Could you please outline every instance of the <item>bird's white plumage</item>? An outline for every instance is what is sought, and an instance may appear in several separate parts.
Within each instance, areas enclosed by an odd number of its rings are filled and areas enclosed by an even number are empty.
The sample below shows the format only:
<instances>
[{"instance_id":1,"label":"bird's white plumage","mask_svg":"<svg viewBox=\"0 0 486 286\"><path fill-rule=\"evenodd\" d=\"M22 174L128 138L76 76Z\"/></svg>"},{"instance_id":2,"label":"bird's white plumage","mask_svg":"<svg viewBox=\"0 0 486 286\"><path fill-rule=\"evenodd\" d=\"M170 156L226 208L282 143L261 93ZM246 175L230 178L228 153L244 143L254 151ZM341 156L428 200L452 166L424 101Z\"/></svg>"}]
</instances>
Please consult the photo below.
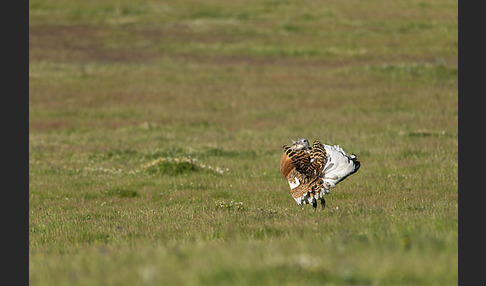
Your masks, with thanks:
<instances>
[{"instance_id":1,"label":"bird's white plumage","mask_svg":"<svg viewBox=\"0 0 486 286\"><path fill-rule=\"evenodd\" d=\"M355 164L351 159L355 158L355 155L349 155L341 148L337 145L330 146L330 145L323 144L326 151L328 155L328 159L324 167L323 172L323 179L324 185L328 189L333 187L342 180L348 176L356 171L359 165Z\"/></svg>"},{"instance_id":2,"label":"bird's white plumage","mask_svg":"<svg viewBox=\"0 0 486 286\"><path fill-rule=\"evenodd\" d=\"M293 182L289 180L288 182L291 189L293 189L299 186L300 184L300 182L298 178L296 177L294 177L294 181Z\"/></svg>"}]
</instances>

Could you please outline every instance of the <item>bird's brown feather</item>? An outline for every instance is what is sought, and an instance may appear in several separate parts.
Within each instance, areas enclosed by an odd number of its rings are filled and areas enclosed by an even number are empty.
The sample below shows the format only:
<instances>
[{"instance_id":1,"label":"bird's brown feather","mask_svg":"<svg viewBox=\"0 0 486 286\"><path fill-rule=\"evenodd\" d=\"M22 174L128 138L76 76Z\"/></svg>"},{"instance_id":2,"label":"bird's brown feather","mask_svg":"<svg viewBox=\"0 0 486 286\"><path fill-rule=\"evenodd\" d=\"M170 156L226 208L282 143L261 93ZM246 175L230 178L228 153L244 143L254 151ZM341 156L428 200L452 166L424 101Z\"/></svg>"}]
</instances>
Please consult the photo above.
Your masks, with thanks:
<instances>
[{"instance_id":1,"label":"bird's brown feather","mask_svg":"<svg viewBox=\"0 0 486 286\"><path fill-rule=\"evenodd\" d=\"M283 144L284 153L281 158L280 163L280 170L283 177L290 183L295 185L298 179L299 184L295 186L291 186L291 195L296 199L306 196L311 197L321 192L322 184L322 171L327 159L327 154L321 142L315 141L312 148L308 150L295 150Z\"/></svg>"},{"instance_id":2,"label":"bird's brown feather","mask_svg":"<svg viewBox=\"0 0 486 286\"><path fill-rule=\"evenodd\" d=\"M288 174L295 168L291 160L286 153L283 153L280 160L280 171L283 177L286 178L287 178Z\"/></svg>"},{"instance_id":3,"label":"bird's brown feather","mask_svg":"<svg viewBox=\"0 0 486 286\"><path fill-rule=\"evenodd\" d=\"M307 174L310 162L310 155L309 153L304 151L305 150L295 150L285 145L283 146L285 153L290 159L292 163L295 167L297 171L303 174Z\"/></svg>"},{"instance_id":4,"label":"bird's brown feather","mask_svg":"<svg viewBox=\"0 0 486 286\"><path fill-rule=\"evenodd\" d=\"M310 154L311 162L308 169L308 175L316 175L321 173L327 161L327 153L323 145L320 141L314 141L313 144L312 151Z\"/></svg>"}]
</instances>

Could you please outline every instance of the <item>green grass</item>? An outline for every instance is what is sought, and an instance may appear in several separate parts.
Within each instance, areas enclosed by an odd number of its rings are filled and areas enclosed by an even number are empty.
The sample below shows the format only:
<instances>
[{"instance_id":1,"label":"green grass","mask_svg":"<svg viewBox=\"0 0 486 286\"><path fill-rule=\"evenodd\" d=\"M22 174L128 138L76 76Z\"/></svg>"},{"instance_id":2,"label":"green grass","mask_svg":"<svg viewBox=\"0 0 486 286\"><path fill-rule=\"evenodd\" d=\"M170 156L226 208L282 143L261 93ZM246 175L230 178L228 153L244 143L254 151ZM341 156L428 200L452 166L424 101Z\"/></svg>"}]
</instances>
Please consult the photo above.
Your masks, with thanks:
<instances>
[{"instance_id":1,"label":"green grass","mask_svg":"<svg viewBox=\"0 0 486 286\"><path fill-rule=\"evenodd\" d=\"M458 109L457 3L452 1L331 1L324 5L315 1L215 1L116 1L57 1L29 1L29 276L31 285L457 285L458 275ZM278 171L282 145L300 137L338 145L359 156L362 168L330 191L324 212L298 206L290 195L288 185Z\"/></svg>"}]
</instances>

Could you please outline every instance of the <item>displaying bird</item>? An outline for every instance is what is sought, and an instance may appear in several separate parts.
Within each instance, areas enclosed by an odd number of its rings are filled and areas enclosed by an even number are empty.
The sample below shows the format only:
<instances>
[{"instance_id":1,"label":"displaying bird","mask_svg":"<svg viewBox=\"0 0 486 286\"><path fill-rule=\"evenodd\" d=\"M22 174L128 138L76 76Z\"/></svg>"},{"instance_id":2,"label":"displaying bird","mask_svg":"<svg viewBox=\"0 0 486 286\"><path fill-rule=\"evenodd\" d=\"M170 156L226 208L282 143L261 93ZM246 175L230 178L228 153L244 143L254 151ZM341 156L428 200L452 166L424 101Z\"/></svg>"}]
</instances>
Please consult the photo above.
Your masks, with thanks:
<instances>
[{"instance_id":1,"label":"displaying bird","mask_svg":"<svg viewBox=\"0 0 486 286\"><path fill-rule=\"evenodd\" d=\"M325 204L324 194L330 194L330 188L334 187L340 182L350 175L355 173L360 167L360 163L355 154L349 155L338 145L327 145L323 144L319 141L314 141L311 148L308 140L303 137L293 142L292 146L283 145L284 153L281 158L280 163L280 171L282 175L287 181L290 187L290 193L299 205L308 204L312 204L316 209L318 199L324 209Z\"/></svg>"}]
</instances>

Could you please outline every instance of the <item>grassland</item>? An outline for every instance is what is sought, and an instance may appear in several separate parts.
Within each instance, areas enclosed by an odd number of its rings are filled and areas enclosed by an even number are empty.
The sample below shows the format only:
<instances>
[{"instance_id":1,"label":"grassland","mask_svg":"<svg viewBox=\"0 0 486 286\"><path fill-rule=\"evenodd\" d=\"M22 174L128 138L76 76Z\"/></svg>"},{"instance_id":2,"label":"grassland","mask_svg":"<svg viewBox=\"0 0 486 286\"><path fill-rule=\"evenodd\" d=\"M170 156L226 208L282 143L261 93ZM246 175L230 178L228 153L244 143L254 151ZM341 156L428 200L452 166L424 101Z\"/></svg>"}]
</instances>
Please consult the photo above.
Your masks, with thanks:
<instances>
[{"instance_id":1,"label":"grassland","mask_svg":"<svg viewBox=\"0 0 486 286\"><path fill-rule=\"evenodd\" d=\"M458 274L458 39L457 1L209 1L45 1L29 0L29 279L31 285L457 285ZM340 184L326 197L327 207L323 212L297 206L278 168L282 145L300 137L341 145L348 152L358 154L363 167Z\"/></svg>"}]
</instances>

